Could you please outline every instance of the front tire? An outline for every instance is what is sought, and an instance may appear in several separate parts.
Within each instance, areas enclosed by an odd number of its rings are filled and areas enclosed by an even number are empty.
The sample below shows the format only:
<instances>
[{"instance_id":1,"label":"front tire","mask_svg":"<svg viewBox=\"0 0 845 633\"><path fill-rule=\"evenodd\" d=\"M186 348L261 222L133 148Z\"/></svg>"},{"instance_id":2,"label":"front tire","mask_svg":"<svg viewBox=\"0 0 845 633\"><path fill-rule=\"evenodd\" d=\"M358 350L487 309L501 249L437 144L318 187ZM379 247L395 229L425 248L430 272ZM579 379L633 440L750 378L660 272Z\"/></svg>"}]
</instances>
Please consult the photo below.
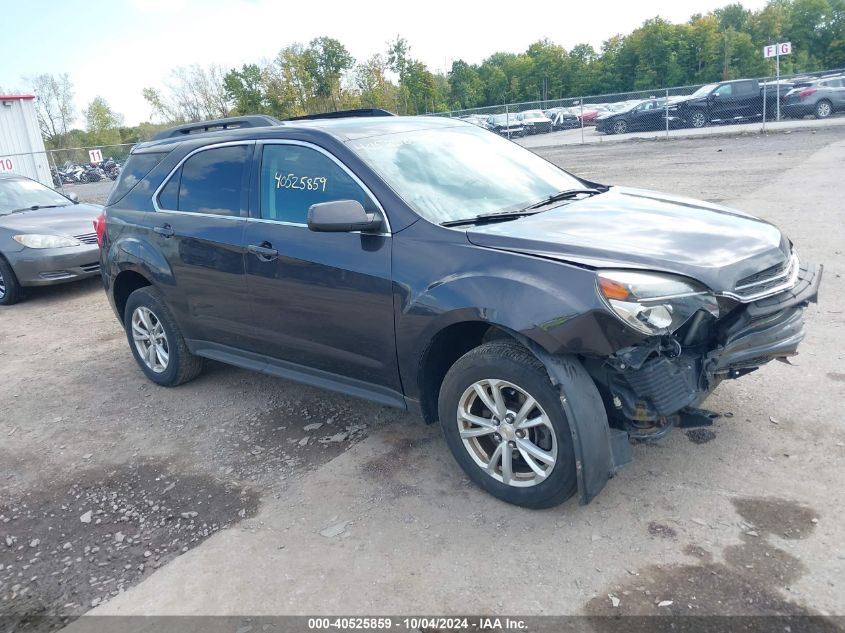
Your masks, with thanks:
<instances>
[{"instance_id":1,"label":"front tire","mask_svg":"<svg viewBox=\"0 0 845 633\"><path fill-rule=\"evenodd\" d=\"M17 303L20 299L21 287L12 268L4 258L0 254L0 306L8 306Z\"/></svg>"},{"instance_id":2,"label":"front tire","mask_svg":"<svg viewBox=\"0 0 845 633\"><path fill-rule=\"evenodd\" d=\"M614 122L612 129L614 134L624 134L628 132L628 123L623 118Z\"/></svg>"},{"instance_id":3,"label":"front tire","mask_svg":"<svg viewBox=\"0 0 845 633\"><path fill-rule=\"evenodd\" d=\"M690 122L693 128L702 128L706 126L708 121L705 112L701 110L694 110L690 115Z\"/></svg>"},{"instance_id":4,"label":"front tire","mask_svg":"<svg viewBox=\"0 0 845 633\"><path fill-rule=\"evenodd\" d=\"M127 300L124 315L124 326L131 351L137 363L148 379L157 384L170 387L180 385L193 379L201 373L203 366L202 359L190 353L182 335L171 312L164 302L159 292L151 287L145 287L134 291Z\"/></svg>"},{"instance_id":5,"label":"front tire","mask_svg":"<svg viewBox=\"0 0 845 633\"><path fill-rule=\"evenodd\" d=\"M480 487L502 501L529 508L546 508L560 504L575 494L577 486L572 438L568 421L561 405L560 392L552 384L542 363L527 350L514 342L498 340L484 344L462 356L445 375L439 395L439 417L446 441L453 455L466 474Z\"/></svg>"}]
</instances>

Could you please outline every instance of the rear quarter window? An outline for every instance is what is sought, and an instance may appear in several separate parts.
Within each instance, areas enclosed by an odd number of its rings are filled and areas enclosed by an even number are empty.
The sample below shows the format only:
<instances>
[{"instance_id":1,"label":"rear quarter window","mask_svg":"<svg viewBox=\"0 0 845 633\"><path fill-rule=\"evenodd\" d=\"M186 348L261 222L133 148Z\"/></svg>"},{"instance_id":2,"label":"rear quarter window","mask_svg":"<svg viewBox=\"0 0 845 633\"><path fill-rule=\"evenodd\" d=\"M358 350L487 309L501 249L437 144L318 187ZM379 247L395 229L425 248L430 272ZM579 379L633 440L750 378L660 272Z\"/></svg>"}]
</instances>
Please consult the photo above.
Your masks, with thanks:
<instances>
[{"instance_id":1,"label":"rear quarter window","mask_svg":"<svg viewBox=\"0 0 845 633\"><path fill-rule=\"evenodd\" d=\"M167 154L167 152L152 152L148 153L131 154L121 170L121 174L106 203L109 206L117 203L142 180L157 165L158 165Z\"/></svg>"}]
</instances>

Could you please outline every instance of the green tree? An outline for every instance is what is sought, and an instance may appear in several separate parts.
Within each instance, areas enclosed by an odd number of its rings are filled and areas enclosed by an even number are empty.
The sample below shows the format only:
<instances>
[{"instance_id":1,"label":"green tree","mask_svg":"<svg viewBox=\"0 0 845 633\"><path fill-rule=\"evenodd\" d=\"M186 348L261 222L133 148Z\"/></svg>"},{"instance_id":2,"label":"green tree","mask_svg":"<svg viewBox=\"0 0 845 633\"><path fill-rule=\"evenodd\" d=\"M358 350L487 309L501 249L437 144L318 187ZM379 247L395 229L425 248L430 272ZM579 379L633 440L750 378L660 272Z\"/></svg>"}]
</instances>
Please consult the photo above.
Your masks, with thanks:
<instances>
[{"instance_id":1,"label":"green tree","mask_svg":"<svg viewBox=\"0 0 845 633\"><path fill-rule=\"evenodd\" d=\"M448 77L448 82L451 100L449 106L453 109L471 108L482 104L484 99L484 83L475 67L468 64L462 60L453 61Z\"/></svg>"},{"instance_id":2,"label":"green tree","mask_svg":"<svg viewBox=\"0 0 845 633\"><path fill-rule=\"evenodd\" d=\"M233 102L235 113L243 115L258 113L266 113L267 109L265 98L264 74L258 64L244 64L240 70L231 69L224 77L224 85L228 98Z\"/></svg>"},{"instance_id":3,"label":"green tree","mask_svg":"<svg viewBox=\"0 0 845 633\"><path fill-rule=\"evenodd\" d=\"M305 54L305 67L311 78L315 96L328 106L336 109L342 98L341 78L343 74L354 66L354 59L340 41L327 37L318 37L310 42Z\"/></svg>"},{"instance_id":4,"label":"green tree","mask_svg":"<svg viewBox=\"0 0 845 633\"><path fill-rule=\"evenodd\" d=\"M123 122L123 116L114 112L103 97L96 96L83 111L83 116L86 122L87 144L92 145L115 145L121 143L121 137L119 129Z\"/></svg>"}]
</instances>

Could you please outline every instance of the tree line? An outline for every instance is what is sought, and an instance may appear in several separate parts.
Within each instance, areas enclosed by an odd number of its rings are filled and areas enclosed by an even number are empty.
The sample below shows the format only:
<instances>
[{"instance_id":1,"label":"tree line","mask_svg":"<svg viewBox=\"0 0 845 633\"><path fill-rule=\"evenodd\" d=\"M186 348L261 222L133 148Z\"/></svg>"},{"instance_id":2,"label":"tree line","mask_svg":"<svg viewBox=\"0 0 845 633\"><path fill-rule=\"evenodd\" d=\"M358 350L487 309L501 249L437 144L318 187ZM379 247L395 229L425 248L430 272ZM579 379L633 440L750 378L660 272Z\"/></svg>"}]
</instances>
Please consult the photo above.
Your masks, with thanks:
<instances>
[{"instance_id":1,"label":"tree line","mask_svg":"<svg viewBox=\"0 0 845 633\"><path fill-rule=\"evenodd\" d=\"M220 65L177 67L161 86L145 87L142 93L156 122L127 128L100 96L83 109L84 131L70 127L76 117L72 107L72 87L67 76L41 75L33 86L39 97L39 120L48 146L72 147L74 143L96 145L143 140L166 124L244 114L268 114L281 119L316 112L362 107L384 108L400 114L419 114L519 102L615 93L773 74L772 64L762 56L762 46L790 39L795 53L781 60L782 74L845 67L845 0L771 0L760 10L749 10L736 2L676 25L656 16L628 34L611 36L597 51L590 44L579 44L568 50L546 39L533 43L522 53L495 52L478 65L455 59L447 72L434 72L413 56L409 42L399 36L387 43L385 51L358 62L338 39L319 37L306 44L296 43L282 48L275 58L226 70Z\"/></svg>"}]
</instances>

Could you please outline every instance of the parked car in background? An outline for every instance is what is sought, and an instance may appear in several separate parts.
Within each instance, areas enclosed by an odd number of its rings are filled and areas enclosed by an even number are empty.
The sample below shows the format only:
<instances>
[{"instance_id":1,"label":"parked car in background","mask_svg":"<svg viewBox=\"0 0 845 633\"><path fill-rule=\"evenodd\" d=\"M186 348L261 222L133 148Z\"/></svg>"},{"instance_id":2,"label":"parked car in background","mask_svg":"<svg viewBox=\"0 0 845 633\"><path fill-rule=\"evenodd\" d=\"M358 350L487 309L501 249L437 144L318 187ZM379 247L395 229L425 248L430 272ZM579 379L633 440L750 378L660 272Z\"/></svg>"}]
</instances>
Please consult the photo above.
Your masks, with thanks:
<instances>
[{"instance_id":1,"label":"parked car in background","mask_svg":"<svg viewBox=\"0 0 845 633\"><path fill-rule=\"evenodd\" d=\"M794 84L784 97L781 106L781 114L788 117L803 117L811 114L820 119L829 117L836 112L845 111L845 77L829 77L803 81Z\"/></svg>"},{"instance_id":2,"label":"parked car in background","mask_svg":"<svg viewBox=\"0 0 845 633\"><path fill-rule=\"evenodd\" d=\"M547 111L546 115L552 122L552 130L565 130L580 127L580 121L577 115L573 113L570 108L554 108Z\"/></svg>"},{"instance_id":3,"label":"parked car in background","mask_svg":"<svg viewBox=\"0 0 845 633\"><path fill-rule=\"evenodd\" d=\"M412 412L441 425L447 446L472 481L501 500L533 508L553 506L576 494L586 504L632 456L630 439L657 440L674 428L711 425L711 414L696 408L724 380L739 378L774 360L794 356L804 335L803 309L816 299L823 269L799 258L790 241L777 227L739 211L670 194L602 184L577 177L523 148L461 121L436 117L396 117L370 111L332 112L282 124L266 116L195 123L160 132L156 140L135 146L97 224L104 288L140 370L154 384L172 387L197 377L208 358L364 398Z\"/></svg>"},{"instance_id":4,"label":"parked car in background","mask_svg":"<svg viewBox=\"0 0 845 633\"><path fill-rule=\"evenodd\" d=\"M680 117L686 124L696 128L700 128L712 123L724 123L762 117L764 105L764 90L760 83L754 78L706 84L688 96L673 97L673 102L670 106L670 115ZM791 89L791 84L783 84L767 86L765 92L765 105L768 119L776 111L777 101Z\"/></svg>"},{"instance_id":5,"label":"parked car in background","mask_svg":"<svg viewBox=\"0 0 845 633\"><path fill-rule=\"evenodd\" d=\"M595 125L595 122L601 112L600 108L591 104L584 104L583 107L576 106L574 110L584 126L590 126Z\"/></svg>"},{"instance_id":6,"label":"parked car in background","mask_svg":"<svg viewBox=\"0 0 845 633\"><path fill-rule=\"evenodd\" d=\"M67 282L97 275L99 271L99 253L93 223L103 208L98 205L80 204L74 193L67 197L26 177L0 173L0 305L12 305L20 299L22 287L41 286Z\"/></svg>"},{"instance_id":7,"label":"parked car in background","mask_svg":"<svg viewBox=\"0 0 845 633\"><path fill-rule=\"evenodd\" d=\"M548 117L540 110L531 110L522 112L517 115L520 121L522 121L526 134L532 134L547 133L552 131L552 120Z\"/></svg>"},{"instance_id":8,"label":"parked car in background","mask_svg":"<svg viewBox=\"0 0 845 633\"><path fill-rule=\"evenodd\" d=\"M509 137L521 137L525 135L525 126L516 113L508 113L506 114L498 114L489 116L487 120L488 129L501 135Z\"/></svg>"},{"instance_id":9,"label":"parked car in background","mask_svg":"<svg viewBox=\"0 0 845 633\"><path fill-rule=\"evenodd\" d=\"M596 118L596 131L606 134L622 134L632 131L637 131L663 129L666 125L666 98L662 99L650 99L641 101L628 106L618 111L608 111ZM679 127L681 123L680 117L670 115L669 119L670 127Z\"/></svg>"}]
</instances>

